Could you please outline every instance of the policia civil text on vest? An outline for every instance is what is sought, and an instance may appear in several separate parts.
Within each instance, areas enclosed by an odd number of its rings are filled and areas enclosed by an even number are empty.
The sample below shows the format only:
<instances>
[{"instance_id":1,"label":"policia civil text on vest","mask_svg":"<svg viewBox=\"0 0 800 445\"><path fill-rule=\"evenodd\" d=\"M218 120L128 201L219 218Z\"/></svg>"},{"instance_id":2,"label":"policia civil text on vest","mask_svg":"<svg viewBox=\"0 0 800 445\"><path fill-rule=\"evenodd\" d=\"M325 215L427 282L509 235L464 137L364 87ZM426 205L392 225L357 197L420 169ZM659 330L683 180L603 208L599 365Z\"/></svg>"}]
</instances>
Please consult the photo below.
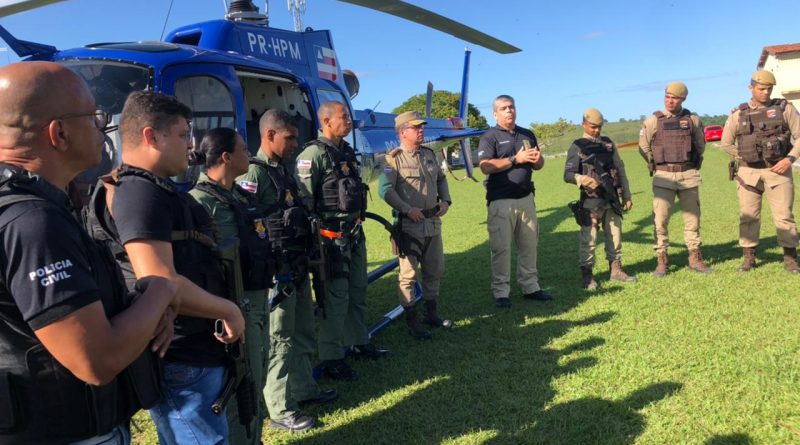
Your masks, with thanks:
<instances>
[{"instance_id":1,"label":"policia civil text on vest","mask_svg":"<svg viewBox=\"0 0 800 445\"><path fill-rule=\"evenodd\" d=\"M101 386L91 385L78 379L45 349L32 330L11 308L4 304L0 312L0 348L5 349L0 356L0 444L63 444L107 433L130 419L138 410L153 406L161 397L160 363L148 348L110 383ZM75 226L63 228L78 233L85 239L85 250L99 290L106 316L110 318L127 308L136 296L136 292L128 293L124 280L111 255L103 243L96 242L87 235L64 204L53 201L37 178L15 168L3 166L4 175L0 183L0 231L7 226L12 207L26 201L41 201L44 205L64 213L64 220L73 221ZM10 298L7 283L0 281L0 300L7 302Z\"/></svg>"}]
</instances>

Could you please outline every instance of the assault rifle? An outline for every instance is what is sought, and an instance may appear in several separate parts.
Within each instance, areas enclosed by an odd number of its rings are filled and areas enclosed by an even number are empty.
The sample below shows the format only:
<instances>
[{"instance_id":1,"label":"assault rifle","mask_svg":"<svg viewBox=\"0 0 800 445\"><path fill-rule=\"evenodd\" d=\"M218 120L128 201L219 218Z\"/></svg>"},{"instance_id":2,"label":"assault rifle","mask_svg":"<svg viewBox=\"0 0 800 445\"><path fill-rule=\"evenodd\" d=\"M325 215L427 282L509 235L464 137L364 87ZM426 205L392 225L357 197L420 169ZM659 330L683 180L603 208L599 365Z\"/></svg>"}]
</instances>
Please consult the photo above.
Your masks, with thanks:
<instances>
[{"instance_id":1,"label":"assault rifle","mask_svg":"<svg viewBox=\"0 0 800 445\"><path fill-rule=\"evenodd\" d=\"M622 189L615 184L617 181L617 173L613 171L612 166L607 163L602 162L594 153L585 160L591 162L600 179L600 188L599 193L611 207L614 212L620 216L624 215L623 214Z\"/></svg>"},{"instance_id":2,"label":"assault rifle","mask_svg":"<svg viewBox=\"0 0 800 445\"><path fill-rule=\"evenodd\" d=\"M232 363L225 370L223 389L210 408L216 414L222 414L231 397L236 394L239 423L245 427L247 438L252 438L251 425L257 414L257 402L253 378L246 349L241 341L225 346ZM243 286L239 253L239 238L231 238L218 245L218 249L224 268L226 281L230 299L238 305L245 316L249 309L249 300L243 298ZM219 336L224 335L224 325L222 320L215 320L215 334Z\"/></svg>"},{"instance_id":3,"label":"assault rifle","mask_svg":"<svg viewBox=\"0 0 800 445\"><path fill-rule=\"evenodd\" d=\"M325 284L327 277L328 268L327 259L327 246L322 234L322 223L321 218L317 215L312 215L310 219L311 227L311 247L309 257L309 267L312 273L312 285L317 305L322 312L323 318L326 318L325 300L326 292Z\"/></svg>"}]
</instances>

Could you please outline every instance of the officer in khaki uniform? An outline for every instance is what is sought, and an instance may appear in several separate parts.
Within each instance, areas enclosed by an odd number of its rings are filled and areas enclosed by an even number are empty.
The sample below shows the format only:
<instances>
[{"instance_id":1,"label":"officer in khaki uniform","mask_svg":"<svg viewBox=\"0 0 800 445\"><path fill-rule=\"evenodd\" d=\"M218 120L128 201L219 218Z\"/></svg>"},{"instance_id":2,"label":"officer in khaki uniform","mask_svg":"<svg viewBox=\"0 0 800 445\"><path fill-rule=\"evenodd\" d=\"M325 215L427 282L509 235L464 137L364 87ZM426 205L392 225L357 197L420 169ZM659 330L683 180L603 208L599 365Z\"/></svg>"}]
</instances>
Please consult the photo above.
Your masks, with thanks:
<instances>
[{"instance_id":1,"label":"officer in khaki uniform","mask_svg":"<svg viewBox=\"0 0 800 445\"><path fill-rule=\"evenodd\" d=\"M626 274L621 266L622 248L621 244L622 232L621 228L622 216L618 212L630 210L632 206L631 194L623 163L615 145L609 138L600 135L604 120L600 111L594 108L588 108L583 114L582 125L584 132L581 138L574 141L568 152L564 174L564 181L578 186L581 192L576 218L580 220L580 227L579 265L581 270L583 288L591 290L597 289L598 285L592 273L595 262L595 252L598 230L602 227L605 237L605 247L606 257L609 262L611 281L636 282L635 278ZM614 196L608 198L602 180L610 181L608 185L614 189ZM619 202L620 197L624 203L615 209L609 202L610 198Z\"/></svg>"},{"instance_id":2,"label":"officer in khaki uniform","mask_svg":"<svg viewBox=\"0 0 800 445\"><path fill-rule=\"evenodd\" d=\"M699 187L702 181L699 173L705 147L705 143L702 124L698 116L681 106L688 94L687 86L680 82L672 82L666 87L664 100L665 110L655 112L645 120L640 131L639 145L641 154L647 162L653 177L653 205L657 260L657 265L653 275L660 277L666 275L668 268L667 250L669 246L668 225L676 195L679 199L684 223L684 239L689 252L689 269L700 273L709 273L713 270L704 263L701 253Z\"/></svg>"},{"instance_id":3,"label":"officer in khaki uniform","mask_svg":"<svg viewBox=\"0 0 800 445\"><path fill-rule=\"evenodd\" d=\"M353 356L374 359L386 356L389 352L370 344L366 322L367 264L365 239L361 224L366 208L366 188L361 179L358 162L353 149L344 138L351 132L352 124L349 109L340 102L330 101L321 104L317 112L322 135L317 139L308 143L297 157L296 170L299 188L307 208L321 217L326 246L328 270L325 282L325 317L319 322L319 357L322 362L320 366L324 375L332 379L350 381L358 379L359 375L344 361L344 346L349 346Z\"/></svg>"},{"instance_id":4,"label":"officer in khaki uniform","mask_svg":"<svg viewBox=\"0 0 800 445\"><path fill-rule=\"evenodd\" d=\"M437 303L440 281L444 271L444 259L440 217L447 213L451 200L445 175L438 163L435 153L427 147L423 146L425 121L414 111L399 114L394 121L401 147L388 152L386 166L380 180L380 195L391 207L401 230L400 239L396 240L400 247L399 271L399 292L402 306L404 307L409 334L415 338L424 339L431 338L431 334L420 325L414 303L413 287L418 275L417 270L421 265L423 298L426 311L425 323L433 327L451 326L450 320L442 320L437 314Z\"/></svg>"},{"instance_id":5,"label":"officer in khaki uniform","mask_svg":"<svg viewBox=\"0 0 800 445\"><path fill-rule=\"evenodd\" d=\"M740 209L740 234L739 243L743 250L743 263L738 271L747 272L756 265L756 248L759 242L762 195L766 195L773 217L778 243L783 249L784 268L791 273L800 273L797 260L798 237L793 212L794 189L792 171L792 165L800 154L800 145L797 140L800 135L800 117L796 108L784 99L770 99L776 80L771 72L760 70L753 73L749 87L752 96L749 102L741 104L734 110L725 123L721 140L722 148L738 162L738 170L735 176Z\"/></svg>"}]
</instances>

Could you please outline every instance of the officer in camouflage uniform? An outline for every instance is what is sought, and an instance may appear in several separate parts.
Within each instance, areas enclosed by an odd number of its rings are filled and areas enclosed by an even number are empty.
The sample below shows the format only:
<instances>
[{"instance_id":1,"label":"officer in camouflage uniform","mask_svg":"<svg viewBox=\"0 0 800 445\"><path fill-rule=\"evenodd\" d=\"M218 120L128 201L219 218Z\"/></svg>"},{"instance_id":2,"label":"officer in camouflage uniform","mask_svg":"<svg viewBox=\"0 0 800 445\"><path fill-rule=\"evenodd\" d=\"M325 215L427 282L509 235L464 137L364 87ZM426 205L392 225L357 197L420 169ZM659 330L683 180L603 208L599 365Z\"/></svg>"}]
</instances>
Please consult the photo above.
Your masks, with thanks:
<instances>
[{"instance_id":1,"label":"officer in camouflage uniform","mask_svg":"<svg viewBox=\"0 0 800 445\"><path fill-rule=\"evenodd\" d=\"M437 161L436 154L429 148L421 145L424 139L424 127L426 123L416 112L410 111L398 115L394 121L401 145L387 154L386 165L380 181L380 196L392 207L400 232L397 242L399 246L399 291L401 303L404 308L409 333L413 338L426 339L431 338L430 332L421 326L417 317L414 299L414 285L417 280L417 269L421 265L423 298L426 311L425 323L433 327L450 327L453 322L439 318L437 311L437 302L440 281L444 271L444 259L440 217L447 213L451 200L445 175Z\"/></svg>"},{"instance_id":2,"label":"officer in camouflage uniform","mask_svg":"<svg viewBox=\"0 0 800 445\"><path fill-rule=\"evenodd\" d=\"M682 82L672 82L666 87L664 100L665 110L655 112L643 122L639 140L640 153L647 162L653 177L653 195L654 229L656 241L654 248L657 253L657 265L653 275L663 277L668 271L668 261L667 250L669 246L668 225L676 197L679 199L684 223L684 239L689 252L689 270L709 274L713 270L704 263L701 252L699 187L702 182L699 172L702 162L705 144L702 124L698 116L683 108L682 104L688 95L688 88Z\"/></svg>"},{"instance_id":3,"label":"officer in camouflage uniform","mask_svg":"<svg viewBox=\"0 0 800 445\"><path fill-rule=\"evenodd\" d=\"M747 272L756 265L756 248L759 242L762 196L766 196L777 232L778 243L783 249L784 268L792 274L800 273L797 260L798 237L793 212L794 188L793 184L792 165L800 154L800 146L796 143L800 134L800 117L796 108L784 99L770 99L776 80L771 72L760 70L753 73L749 88L752 94L751 100L738 106L726 121L721 139L722 148L738 162L738 173L734 169L740 210L740 231L739 244L743 248L744 260L738 271Z\"/></svg>"},{"instance_id":4,"label":"officer in camouflage uniform","mask_svg":"<svg viewBox=\"0 0 800 445\"><path fill-rule=\"evenodd\" d=\"M636 282L635 278L626 274L621 265L622 211L632 209L631 194L624 166L614 143L607 137L600 135L604 120L600 111L594 108L588 108L583 115L582 126L584 130L582 137L574 141L568 152L564 175L565 182L575 184L580 188L581 193L578 205L574 210L580 223L580 234L579 265L581 269L583 289L596 290L598 286L592 271L595 261L595 250L598 230L602 227L605 235L605 245L606 257L609 262L611 281Z\"/></svg>"},{"instance_id":5,"label":"officer in camouflage uniform","mask_svg":"<svg viewBox=\"0 0 800 445\"><path fill-rule=\"evenodd\" d=\"M329 101L319 106L318 115L322 136L306 145L297 158L296 167L299 188L308 209L320 216L325 235L327 272L325 282L325 317L320 321L319 334L319 356L324 375L337 380L356 380L359 376L344 360L344 346L352 346L351 350L357 357L380 358L388 353L369 343L366 322L367 266L365 239L361 226L366 206L366 187L362 182L354 150L344 139L351 131L352 123L349 111L341 102Z\"/></svg>"},{"instance_id":6,"label":"officer in camouflage uniform","mask_svg":"<svg viewBox=\"0 0 800 445\"><path fill-rule=\"evenodd\" d=\"M255 194L259 203L272 209L267 218L266 229L277 258L275 285L271 293L271 304L280 303L270 314L269 355L264 393L273 428L293 432L307 431L315 425L314 419L302 413L301 408L309 403L330 402L339 397L335 390L322 391L312 376L312 362L315 346L314 313L308 278L308 259L306 250L310 233L307 216L297 196L298 192L293 176L289 174L282 160L291 156L297 144L297 130L291 123L291 118L282 110L270 109L262 115L259 125L261 140L260 148L255 158L251 159L247 174L236 179L241 187Z\"/></svg>"}]
</instances>

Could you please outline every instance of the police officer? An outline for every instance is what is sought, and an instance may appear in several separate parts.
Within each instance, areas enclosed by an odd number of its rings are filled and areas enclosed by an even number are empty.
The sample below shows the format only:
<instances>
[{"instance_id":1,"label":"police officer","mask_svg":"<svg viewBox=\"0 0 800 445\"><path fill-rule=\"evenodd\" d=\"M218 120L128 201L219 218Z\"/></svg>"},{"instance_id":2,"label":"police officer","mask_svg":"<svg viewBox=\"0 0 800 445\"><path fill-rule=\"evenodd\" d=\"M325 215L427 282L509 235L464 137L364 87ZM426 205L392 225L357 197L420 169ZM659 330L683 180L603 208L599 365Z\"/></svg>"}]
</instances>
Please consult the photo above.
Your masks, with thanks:
<instances>
[{"instance_id":1,"label":"police officer","mask_svg":"<svg viewBox=\"0 0 800 445\"><path fill-rule=\"evenodd\" d=\"M79 441L83 444L130 444L129 420L135 412L156 402L160 395L152 351L164 352L172 336L172 317L164 317L168 307L180 305L175 286L167 280L152 277L139 282L137 288L146 290L130 302L125 284L108 251L95 244L72 217L65 189L78 173L99 163L109 116L97 110L94 100L85 82L66 67L50 62L26 62L0 67L0 235L2 239L0 258L0 406L0 444L65 444Z\"/></svg>"},{"instance_id":2,"label":"police officer","mask_svg":"<svg viewBox=\"0 0 800 445\"><path fill-rule=\"evenodd\" d=\"M491 288L496 307L510 309L511 246L512 240L518 247L517 271L517 281L523 293L523 298L544 301L551 300L552 296L540 288L537 263L538 245L538 220L536 212L532 172L544 167L544 158L538 148L536 137L531 131L516 125L516 109L514 99L507 95L500 95L493 102L494 115L497 125L486 131L480 140L478 151L481 171L487 175L486 186L486 195L488 211L487 222L491 252L492 283Z\"/></svg>"},{"instance_id":3,"label":"police officer","mask_svg":"<svg viewBox=\"0 0 800 445\"><path fill-rule=\"evenodd\" d=\"M312 363L316 344L313 303L308 278L308 248L310 233L308 217L298 197L298 190L294 178L288 171L282 159L290 159L297 145L298 132L287 113L272 108L262 115L259 125L261 141L259 151L251 161L246 174L237 179L241 186L255 194L257 202L269 209L266 226L277 258L277 282L271 293L272 306L276 306L270 315L269 356L267 377L264 392L273 428L293 432L302 432L314 427L315 419L303 414L301 409L311 403L328 403L339 397L335 390L322 391L312 376Z\"/></svg>"},{"instance_id":4,"label":"police officer","mask_svg":"<svg viewBox=\"0 0 800 445\"><path fill-rule=\"evenodd\" d=\"M565 166L564 181L578 185L580 192L579 206L575 207L576 217L580 222L580 233L579 264L581 271L583 289L596 290L598 286L593 274L597 233L602 226L605 238L606 257L609 262L611 281L633 282L637 279L626 274L621 265L622 212L632 209L631 194L624 166L615 144L608 137L600 135L604 121L603 115L596 108L589 108L583 113L582 124L584 132L581 138L574 141L569 149Z\"/></svg>"},{"instance_id":5,"label":"police officer","mask_svg":"<svg viewBox=\"0 0 800 445\"><path fill-rule=\"evenodd\" d=\"M215 221L223 246L230 240L237 239L243 292L239 303L245 310L246 331L248 335L246 350L251 379L244 382L246 390L259 390L248 397L243 396L247 402L242 406L249 412L239 413L239 402L227 404L227 413L230 432L230 443L259 445L266 410L261 393L266 377L267 353L264 340L269 336L267 292L272 285L274 270L274 261L266 234L265 220L266 210L255 201L255 196L235 184L236 177L247 172L249 155L244 140L233 129L221 127L208 131L204 136L198 151L206 169L201 175L195 188L189 192L207 211Z\"/></svg>"},{"instance_id":6,"label":"police officer","mask_svg":"<svg viewBox=\"0 0 800 445\"><path fill-rule=\"evenodd\" d=\"M784 99L771 99L771 94L776 81L774 76L770 71L759 70L752 75L749 89L752 95L750 101L739 105L728 118L724 127L721 142L723 149L738 161L738 171L735 176L740 210L739 243L743 249L744 259L738 271L747 272L756 265L756 248L759 242L762 196L765 195L769 203L777 233L778 244L783 248L784 269L793 274L800 273L797 258L798 237L793 212L794 188L793 184L792 165L800 154L800 144L796 143L800 135L800 117L796 108Z\"/></svg>"},{"instance_id":7,"label":"police officer","mask_svg":"<svg viewBox=\"0 0 800 445\"><path fill-rule=\"evenodd\" d=\"M344 346L352 346L351 352L358 357L378 358L386 355L388 351L380 349L369 343L366 322L367 266L365 239L361 226L366 208L366 186L362 182L354 150L344 139L351 131L352 123L349 111L341 102L329 101L319 106L318 115L322 136L306 145L297 158L296 167L299 187L308 209L321 217L326 238L329 269L325 282L325 304L326 316L320 321L319 336L319 355L324 376L339 380L355 380L360 376L344 362Z\"/></svg>"},{"instance_id":8,"label":"police officer","mask_svg":"<svg viewBox=\"0 0 800 445\"><path fill-rule=\"evenodd\" d=\"M395 119L395 126L400 142L400 147L388 153L386 166L380 180L380 196L391 206L400 229L400 239L396 240L400 247L399 271L399 295L405 312L408 331L412 337L422 339L432 338L430 332L421 326L417 316L413 290L418 274L417 270L421 265L423 298L426 311L425 323L433 327L451 327L452 321L440 319L437 309L440 281L444 271L444 259L440 217L446 214L451 203L447 180L437 161L435 153L427 147L423 146L425 122L414 110L399 114Z\"/></svg>"},{"instance_id":9,"label":"police officer","mask_svg":"<svg viewBox=\"0 0 800 445\"><path fill-rule=\"evenodd\" d=\"M699 171L702 163L705 146L702 124L698 116L681 106L689 93L685 84L681 82L671 82L665 89L664 110L655 112L644 121L640 133L639 141L640 153L647 162L653 178L653 205L657 261L654 276L663 277L668 271L668 225L676 195L680 201L681 210L684 222L684 237L689 253L689 270L709 274L713 270L705 264L701 255L699 186L702 182Z\"/></svg>"},{"instance_id":10,"label":"police officer","mask_svg":"<svg viewBox=\"0 0 800 445\"><path fill-rule=\"evenodd\" d=\"M188 152L192 145L189 123L192 111L173 97L153 92L133 92L126 101L120 120L123 164L108 181L105 197L110 214L102 212L100 217L112 216L106 223L113 235L123 246L136 277L151 275L162 276L176 283L181 301L180 315L176 321L176 337L166 355L164 367L166 390L163 400L149 411L156 425L160 443L179 444L195 441L202 443L227 443L228 428L225 416L213 414L211 405L221 392L228 357L223 343L233 343L243 336L245 325L241 309L231 300L222 297L230 294L219 259L216 254L217 241L210 216L188 193L179 192L168 178L183 173L188 167ZM215 335L215 320L221 321L223 333Z\"/></svg>"}]
</instances>

